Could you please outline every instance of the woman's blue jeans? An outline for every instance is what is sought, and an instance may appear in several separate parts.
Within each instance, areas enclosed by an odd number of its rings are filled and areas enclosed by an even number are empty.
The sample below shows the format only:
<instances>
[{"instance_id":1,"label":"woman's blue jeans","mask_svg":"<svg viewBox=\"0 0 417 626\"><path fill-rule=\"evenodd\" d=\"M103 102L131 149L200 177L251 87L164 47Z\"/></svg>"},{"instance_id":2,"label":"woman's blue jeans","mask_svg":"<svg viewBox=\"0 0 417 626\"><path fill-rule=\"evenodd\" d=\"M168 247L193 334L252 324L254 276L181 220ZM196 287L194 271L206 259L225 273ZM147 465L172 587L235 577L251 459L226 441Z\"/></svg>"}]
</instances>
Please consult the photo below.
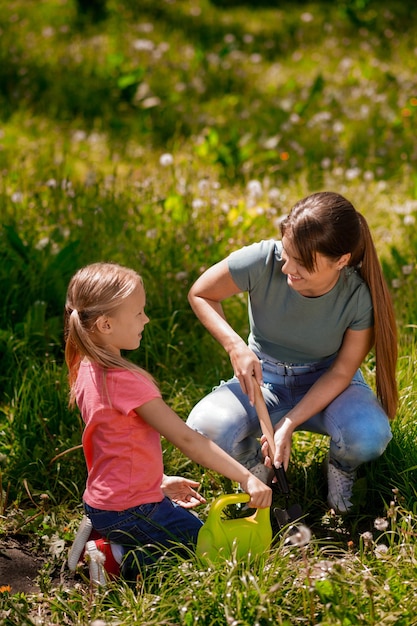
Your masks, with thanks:
<instances>
[{"instance_id":1,"label":"woman's blue jeans","mask_svg":"<svg viewBox=\"0 0 417 626\"><path fill-rule=\"evenodd\" d=\"M298 429L330 436L330 457L337 466L346 471L353 471L362 463L375 459L383 453L392 436L388 418L370 387L365 383L362 373L358 369L349 387L333 400L324 410L310 418ZM213 441L249 469L263 460L260 450L259 439L261 432L257 414L255 408L251 406L246 395L242 390L236 377L223 382L193 408L187 420L188 425ZM264 386L262 390L273 425L277 424L303 397L319 377L325 372L329 365L322 369L319 364L312 364L313 372L296 374L288 366L288 373L282 374L283 368L270 361L262 361Z\"/></svg>"},{"instance_id":2,"label":"woman's blue jeans","mask_svg":"<svg viewBox=\"0 0 417 626\"><path fill-rule=\"evenodd\" d=\"M95 530L113 542L122 545L127 553L122 566L122 574L128 580L135 580L137 574L144 566L148 566L154 563L167 552L179 554L186 556L196 545L198 533L202 525L202 521L188 510L176 505L166 497L160 502L145 504L122 511L107 511L94 508L84 503L85 512L90 518Z\"/></svg>"}]
</instances>

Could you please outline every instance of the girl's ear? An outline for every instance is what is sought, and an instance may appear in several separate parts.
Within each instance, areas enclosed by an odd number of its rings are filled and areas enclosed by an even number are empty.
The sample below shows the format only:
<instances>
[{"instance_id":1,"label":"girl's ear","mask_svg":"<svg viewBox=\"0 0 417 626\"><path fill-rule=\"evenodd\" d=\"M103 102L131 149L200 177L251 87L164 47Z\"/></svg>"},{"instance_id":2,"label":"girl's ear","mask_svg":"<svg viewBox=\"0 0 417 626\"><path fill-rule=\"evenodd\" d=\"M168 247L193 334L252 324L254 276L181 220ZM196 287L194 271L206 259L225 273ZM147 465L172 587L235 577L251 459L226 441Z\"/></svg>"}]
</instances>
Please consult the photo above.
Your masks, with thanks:
<instances>
[{"instance_id":1,"label":"girl's ear","mask_svg":"<svg viewBox=\"0 0 417 626\"><path fill-rule=\"evenodd\" d=\"M111 326L110 319L106 316L103 315L96 319L96 327L99 332L105 334L109 334L111 331Z\"/></svg>"},{"instance_id":2,"label":"girl's ear","mask_svg":"<svg viewBox=\"0 0 417 626\"><path fill-rule=\"evenodd\" d=\"M339 271L349 264L351 257L351 253L346 253L339 258L337 262L337 268Z\"/></svg>"}]
</instances>

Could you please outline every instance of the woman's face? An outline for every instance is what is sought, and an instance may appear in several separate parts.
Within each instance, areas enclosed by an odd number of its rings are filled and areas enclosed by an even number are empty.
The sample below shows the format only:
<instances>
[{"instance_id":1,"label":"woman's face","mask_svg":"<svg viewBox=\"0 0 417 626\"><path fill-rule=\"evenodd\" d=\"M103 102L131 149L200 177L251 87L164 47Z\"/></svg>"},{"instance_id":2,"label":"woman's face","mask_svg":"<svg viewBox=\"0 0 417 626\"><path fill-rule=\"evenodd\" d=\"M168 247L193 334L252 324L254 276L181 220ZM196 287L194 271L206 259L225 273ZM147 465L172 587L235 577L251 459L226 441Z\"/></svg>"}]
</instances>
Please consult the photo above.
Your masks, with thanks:
<instances>
[{"instance_id":1,"label":"woman's face","mask_svg":"<svg viewBox=\"0 0 417 626\"><path fill-rule=\"evenodd\" d=\"M313 272L307 271L298 255L296 248L293 245L290 238L284 235L282 239L283 249L282 256L284 263L282 267L282 271L287 277L287 281L288 285L303 296L308 297L317 297L323 295L331 290L337 282L342 268L347 265L350 258L350 254L343 255L337 260L331 259L319 253L316 253L315 262L315 268Z\"/></svg>"}]
</instances>

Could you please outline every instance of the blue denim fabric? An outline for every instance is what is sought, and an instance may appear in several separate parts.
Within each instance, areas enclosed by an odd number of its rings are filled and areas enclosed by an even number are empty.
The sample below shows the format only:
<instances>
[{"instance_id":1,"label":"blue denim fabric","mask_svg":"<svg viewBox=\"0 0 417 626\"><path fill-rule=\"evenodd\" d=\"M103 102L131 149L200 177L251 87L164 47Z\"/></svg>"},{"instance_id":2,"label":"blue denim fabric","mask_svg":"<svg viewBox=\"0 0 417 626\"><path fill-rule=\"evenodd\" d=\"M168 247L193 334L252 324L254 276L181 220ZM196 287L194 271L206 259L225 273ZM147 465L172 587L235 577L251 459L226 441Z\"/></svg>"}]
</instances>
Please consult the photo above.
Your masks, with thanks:
<instances>
[{"instance_id":1,"label":"blue denim fabric","mask_svg":"<svg viewBox=\"0 0 417 626\"><path fill-rule=\"evenodd\" d=\"M388 418L370 387L365 383L362 373L358 370L348 388L343 392L322 411L308 420L298 429L330 436L330 457L335 464L346 471L354 470L362 463L375 459L383 453L392 436ZM188 417L187 424L215 442L233 457L249 468L262 460L258 438L262 435L255 407L250 406L247 396L242 392L238 379L234 377L216 388L195 406ZM262 364L264 384L263 393L273 426L277 424L303 397L328 367L307 373L300 374L280 375L273 363L264 361Z\"/></svg>"},{"instance_id":2,"label":"blue denim fabric","mask_svg":"<svg viewBox=\"0 0 417 626\"><path fill-rule=\"evenodd\" d=\"M198 534L203 522L188 510L174 504L169 498L165 497L161 502L146 504L135 507L119 512L96 509L84 503L85 512L91 519L94 529L111 541L123 545L127 554L123 563L122 573L126 579L135 579L138 572L142 567L155 563L167 550L187 556L187 551L195 547Z\"/></svg>"}]
</instances>

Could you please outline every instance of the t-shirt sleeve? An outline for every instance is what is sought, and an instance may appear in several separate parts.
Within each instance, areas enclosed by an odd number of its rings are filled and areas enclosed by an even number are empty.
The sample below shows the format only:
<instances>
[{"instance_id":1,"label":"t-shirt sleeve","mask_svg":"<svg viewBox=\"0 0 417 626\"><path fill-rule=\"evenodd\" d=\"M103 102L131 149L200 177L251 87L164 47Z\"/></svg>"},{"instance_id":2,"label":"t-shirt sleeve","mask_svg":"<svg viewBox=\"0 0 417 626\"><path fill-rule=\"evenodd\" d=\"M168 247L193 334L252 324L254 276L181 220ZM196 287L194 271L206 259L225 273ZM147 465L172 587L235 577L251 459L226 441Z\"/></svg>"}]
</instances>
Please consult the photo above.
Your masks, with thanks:
<instances>
[{"instance_id":1,"label":"t-shirt sleeve","mask_svg":"<svg viewBox=\"0 0 417 626\"><path fill-rule=\"evenodd\" d=\"M113 398L114 408L127 415L131 411L138 408L150 401L157 398L161 398L161 394L155 383L144 375L139 372L135 372L124 370L122 371L112 371L111 380L107 382L111 388L111 397Z\"/></svg>"},{"instance_id":2,"label":"t-shirt sleeve","mask_svg":"<svg viewBox=\"0 0 417 626\"><path fill-rule=\"evenodd\" d=\"M371 295L368 288L365 283L362 283L357 290L357 312L349 328L353 330L364 330L373 326L374 322L373 307Z\"/></svg>"},{"instance_id":3,"label":"t-shirt sleeve","mask_svg":"<svg viewBox=\"0 0 417 626\"><path fill-rule=\"evenodd\" d=\"M278 251L277 242L271 240L254 243L231 253L228 258L228 266L232 277L237 286L243 291L250 291L261 277L266 267L270 264L272 255L278 256Z\"/></svg>"}]
</instances>

